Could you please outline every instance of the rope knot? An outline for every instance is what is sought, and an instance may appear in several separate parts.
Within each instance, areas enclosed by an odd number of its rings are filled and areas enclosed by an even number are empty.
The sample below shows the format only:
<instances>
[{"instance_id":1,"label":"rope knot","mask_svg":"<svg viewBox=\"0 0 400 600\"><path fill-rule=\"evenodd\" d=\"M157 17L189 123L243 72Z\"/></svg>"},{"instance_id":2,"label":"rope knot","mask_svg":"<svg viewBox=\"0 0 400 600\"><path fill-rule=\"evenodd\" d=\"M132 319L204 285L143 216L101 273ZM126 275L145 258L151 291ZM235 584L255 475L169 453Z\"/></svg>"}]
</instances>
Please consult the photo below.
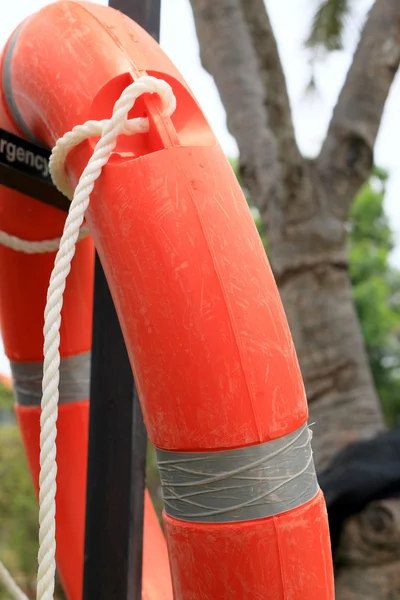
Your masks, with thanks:
<instances>
[{"instance_id":1,"label":"rope knot","mask_svg":"<svg viewBox=\"0 0 400 600\"><path fill-rule=\"evenodd\" d=\"M124 90L114 106L112 118L102 120L89 120L85 124L76 126L57 141L50 158L49 167L53 182L59 191L72 200L74 191L70 183L64 167L67 156L71 149L90 137L99 136L103 139L115 138L113 147L110 152L114 149L117 135L131 135L147 133L149 129L149 118L138 118L128 119L128 115L136 102L137 98L146 93L157 94L162 102L164 115L170 116L174 113L176 106L176 99L169 84L152 76L142 76Z\"/></svg>"},{"instance_id":2,"label":"rope knot","mask_svg":"<svg viewBox=\"0 0 400 600\"><path fill-rule=\"evenodd\" d=\"M110 119L98 120L90 120L83 124L75 127L58 140L52 152L49 163L50 173L54 184L60 192L72 201L74 192L65 169L65 162L70 150L85 140L95 136L100 138L93 155L92 160L101 141L102 159L102 164L96 172L96 180L116 144L117 136L122 135L133 135L149 132L149 118L137 118L129 119L128 114L133 107L138 97L146 93L157 94L162 101L163 113L168 116L172 115L176 108L176 99L169 84L152 76L142 76L126 88L114 106L113 113ZM47 240L29 241L21 239L6 232L0 230L0 244L16 251L28 254L39 254L57 251L60 246L61 238ZM85 238L89 233L87 226L81 226L79 231L77 241Z\"/></svg>"}]
</instances>

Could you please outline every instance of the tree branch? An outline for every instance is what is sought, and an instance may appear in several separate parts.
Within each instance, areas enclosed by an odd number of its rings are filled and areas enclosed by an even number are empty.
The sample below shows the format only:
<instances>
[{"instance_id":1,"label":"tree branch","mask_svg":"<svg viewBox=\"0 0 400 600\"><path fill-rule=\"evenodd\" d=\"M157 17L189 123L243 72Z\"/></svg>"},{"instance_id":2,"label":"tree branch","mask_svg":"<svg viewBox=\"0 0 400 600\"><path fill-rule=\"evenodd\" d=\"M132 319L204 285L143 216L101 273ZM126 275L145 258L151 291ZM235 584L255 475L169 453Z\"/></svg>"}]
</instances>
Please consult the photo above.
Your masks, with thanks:
<instances>
[{"instance_id":1,"label":"tree branch","mask_svg":"<svg viewBox=\"0 0 400 600\"><path fill-rule=\"evenodd\" d=\"M243 15L239 0L190 0L194 15L196 30L199 41L201 58L204 68L213 76L227 114L227 126L239 145L241 172L245 185L249 187L252 197L261 211L265 213L267 206L279 196L280 172L276 150L276 141L267 121L264 103L264 91L260 80L256 56Z\"/></svg>"},{"instance_id":2,"label":"tree branch","mask_svg":"<svg viewBox=\"0 0 400 600\"><path fill-rule=\"evenodd\" d=\"M264 0L241 0L242 11L247 24L259 65L259 72L264 92L269 125L275 136L276 140L280 165L285 165L288 172L294 165L302 164L302 159L296 142L290 104L283 67L280 58L277 44L266 8Z\"/></svg>"},{"instance_id":3,"label":"tree branch","mask_svg":"<svg viewBox=\"0 0 400 600\"><path fill-rule=\"evenodd\" d=\"M362 33L360 41L332 117L324 143L317 161L317 167L323 184L332 191L332 187L337 199L337 206L331 208L342 218L346 218L351 203L356 193L367 178L373 165L373 151L387 97L400 63L400 2L396 0L376 0Z\"/></svg>"}]
</instances>

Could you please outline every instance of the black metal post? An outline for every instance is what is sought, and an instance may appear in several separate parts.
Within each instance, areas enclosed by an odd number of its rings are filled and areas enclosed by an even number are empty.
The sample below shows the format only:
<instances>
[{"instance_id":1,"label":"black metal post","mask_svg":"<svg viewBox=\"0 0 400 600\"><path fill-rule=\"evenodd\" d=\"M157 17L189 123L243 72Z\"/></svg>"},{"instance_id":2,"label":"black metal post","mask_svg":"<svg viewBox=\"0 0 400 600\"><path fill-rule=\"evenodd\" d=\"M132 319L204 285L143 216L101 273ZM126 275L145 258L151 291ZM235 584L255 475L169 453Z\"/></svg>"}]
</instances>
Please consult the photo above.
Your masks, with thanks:
<instances>
[{"instance_id":1,"label":"black metal post","mask_svg":"<svg viewBox=\"0 0 400 600\"><path fill-rule=\"evenodd\" d=\"M154 37L159 42L160 30L161 0L109 0L109 5L128 16Z\"/></svg>"},{"instance_id":2,"label":"black metal post","mask_svg":"<svg viewBox=\"0 0 400 600\"><path fill-rule=\"evenodd\" d=\"M145 474L146 434L128 357L115 309L100 261L96 256L95 275L91 395L90 406L89 455L87 486L87 503L84 584L83 599L88 600L141 600L144 478Z\"/></svg>"},{"instance_id":3,"label":"black metal post","mask_svg":"<svg viewBox=\"0 0 400 600\"><path fill-rule=\"evenodd\" d=\"M107 283L99 258L96 256L91 384L86 528L83 600L141 600L144 492L146 447L147 439L140 406L123 337ZM148 31L158 40L160 23L160 0L110 0L109 5L125 13Z\"/></svg>"}]
</instances>

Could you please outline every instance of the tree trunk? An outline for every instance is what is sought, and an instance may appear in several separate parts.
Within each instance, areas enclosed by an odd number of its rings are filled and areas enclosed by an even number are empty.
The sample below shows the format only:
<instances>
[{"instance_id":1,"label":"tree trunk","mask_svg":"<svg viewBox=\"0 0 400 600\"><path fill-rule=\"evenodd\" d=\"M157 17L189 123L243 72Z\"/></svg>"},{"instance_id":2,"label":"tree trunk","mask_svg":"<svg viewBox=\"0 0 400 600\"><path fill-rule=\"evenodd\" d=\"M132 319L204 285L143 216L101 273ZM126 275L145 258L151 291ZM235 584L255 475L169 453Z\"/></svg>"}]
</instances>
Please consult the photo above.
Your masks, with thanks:
<instances>
[{"instance_id":1,"label":"tree trunk","mask_svg":"<svg viewBox=\"0 0 400 600\"><path fill-rule=\"evenodd\" d=\"M214 78L227 114L227 125L239 146L241 176L260 212L267 233L268 252L292 332L306 388L310 411L310 423L315 422L313 442L317 469L323 469L337 452L352 441L374 437L383 427L383 421L354 305L348 270L346 220L352 199L369 174L373 161L373 149L386 98L400 61L400 2L377 0L370 14L332 119L320 156L311 162L301 156L296 143L286 85L275 39L263 0L191 0L203 65ZM369 598L379 600L400 597L387 595L392 590L389 573L382 591L373 596L347 594L343 577L338 581L337 600Z\"/></svg>"},{"instance_id":2,"label":"tree trunk","mask_svg":"<svg viewBox=\"0 0 400 600\"><path fill-rule=\"evenodd\" d=\"M278 284L295 343L308 396L311 421L315 421L314 432L315 457L318 468L323 468L336 452L351 441L375 435L382 427L382 418L353 302L347 267L346 228L342 207L346 201L339 196L338 186L326 185L317 167L317 162L304 160L298 151L294 137L284 77L277 77L276 70L281 69L275 41L268 33L272 32L266 12L261 12L262 0L245 0L241 6L239 0L192 0L193 9L203 64L214 77L227 113L228 127L238 142L242 176L261 213L268 237L269 258ZM267 55L260 75L258 46ZM274 86L269 87L271 64L274 70ZM268 123L270 105L276 118ZM370 159L364 170L366 176L371 165Z\"/></svg>"},{"instance_id":3,"label":"tree trunk","mask_svg":"<svg viewBox=\"0 0 400 600\"><path fill-rule=\"evenodd\" d=\"M349 443L361 438L373 437L382 426L382 419L353 303L351 287L346 265L327 258L319 263L301 265L278 280L281 295L292 332L306 387L310 414L310 422L313 423L315 459L317 470L326 467L333 455ZM301 242L301 237L293 236L292 247ZM273 255L274 251L271 246L271 259L274 266Z\"/></svg>"},{"instance_id":4,"label":"tree trunk","mask_svg":"<svg viewBox=\"0 0 400 600\"><path fill-rule=\"evenodd\" d=\"M339 559L343 567L338 570L336 578L336 600L399 600L400 593L400 502L391 499L370 504L361 514L351 517L346 524L342 539Z\"/></svg>"}]
</instances>

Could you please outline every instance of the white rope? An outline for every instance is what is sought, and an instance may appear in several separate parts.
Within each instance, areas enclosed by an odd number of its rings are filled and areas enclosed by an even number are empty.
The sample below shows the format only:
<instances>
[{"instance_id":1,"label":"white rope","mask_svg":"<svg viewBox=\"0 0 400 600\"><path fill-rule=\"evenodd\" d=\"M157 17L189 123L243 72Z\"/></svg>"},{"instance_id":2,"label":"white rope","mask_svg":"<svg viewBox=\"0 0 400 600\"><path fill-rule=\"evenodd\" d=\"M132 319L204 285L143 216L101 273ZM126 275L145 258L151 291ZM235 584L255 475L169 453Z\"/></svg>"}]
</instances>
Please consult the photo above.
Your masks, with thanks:
<instances>
[{"instance_id":1,"label":"white rope","mask_svg":"<svg viewBox=\"0 0 400 600\"><path fill-rule=\"evenodd\" d=\"M10 595L14 600L29 600L28 598L15 582L11 575L0 560L0 581L5 589Z\"/></svg>"},{"instance_id":2,"label":"white rope","mask_svg":"<svg viewBox=\"0 0 400 600\"><path fill-rule=\"evenodd\" d=\"M82 125L75 126L73 130L64 135L56 144L52 152L49 163L49 169L58 190L62 193L70 200L72 200L74 192L64 168L65 161L68 154L71 149L90 137L97 136L101 136L109 120L95 121L91 120ZM56 238L47 240L33 241L24 240L0 230L0 244L13 250L28 254L39 254L52 252L56 252L60 246L61 238ZM147 118L137 118L124 121L124 126L120 134L129 135L148 132L149 128L149 122ZM82 226L80 230L78 240L84 239L89 233L88 227ZM164 94L166 99L165 91L160 90L160 95ZM54 172L57 176L54 180Z\"/></svg>"},{"instance_id":3,"label":"white rope","mask_svg":"<svg viewBox=\"0 0 400 600\"><path fill-rule=\"evenodd\" d=\"M52 252L56 252L58 249L60 244L61 238L56 238L47 240L33 241L25 240L9 234L3 231L0 231L0 244L16 251L28 254L39 254ZM84 239L89 233L89 229L84 225L79 232L79 240Z\"/></svg>"},{"instance_id":4,"label":"white rope","mask_svg":"<svg viewBox=\"0 0 400 600\"><path fill-rule=\"evenodd\" d=\"M66 157L71 149L90 137L101 136L106 127L109 122L108 120L96 121L91 120L82 125L78 125L58 140L52 152L49 163L49 168L52 175L53 181L59 191L72 201L74 192L64 168ZM126 120L120 134L131 135L141 133L147 133L149 129L149 122L147 118L134 118L136 119Z\"/></svg>"},{"instance_id":5,"label":"white rope","mask_svg":"<svg viewBox=\"0 0 400 600\"><path fill-rule=\"evenodd\" d=\"M53 180L58 189L72 199L50 280L45 311L44 336L44 369L42 387L40 448L39 537L37 600L53 600L56 568L55 557L55 505L57 465L56 460L56 437L57 433L59 369L60 357L59 353L61 313L64 289L84 216L90 200L90 196L95 184L115 147L117 138L121 134L134 134L149 131L148 119L136 119L128 120L127 116L139 96L145 93L157 93L162 99L164 112L170 116L176 108L176 101L171 88L166 82L146 75L127 87L115 104L111 119L99 122L91 121L82 126L76 127L57 142L50 160L50 169ZM70 149L93 134L101 136L73 194L64 169L64 161ZM16 600L22 598L14 596Z\"/></svg>"}]
</instances>

